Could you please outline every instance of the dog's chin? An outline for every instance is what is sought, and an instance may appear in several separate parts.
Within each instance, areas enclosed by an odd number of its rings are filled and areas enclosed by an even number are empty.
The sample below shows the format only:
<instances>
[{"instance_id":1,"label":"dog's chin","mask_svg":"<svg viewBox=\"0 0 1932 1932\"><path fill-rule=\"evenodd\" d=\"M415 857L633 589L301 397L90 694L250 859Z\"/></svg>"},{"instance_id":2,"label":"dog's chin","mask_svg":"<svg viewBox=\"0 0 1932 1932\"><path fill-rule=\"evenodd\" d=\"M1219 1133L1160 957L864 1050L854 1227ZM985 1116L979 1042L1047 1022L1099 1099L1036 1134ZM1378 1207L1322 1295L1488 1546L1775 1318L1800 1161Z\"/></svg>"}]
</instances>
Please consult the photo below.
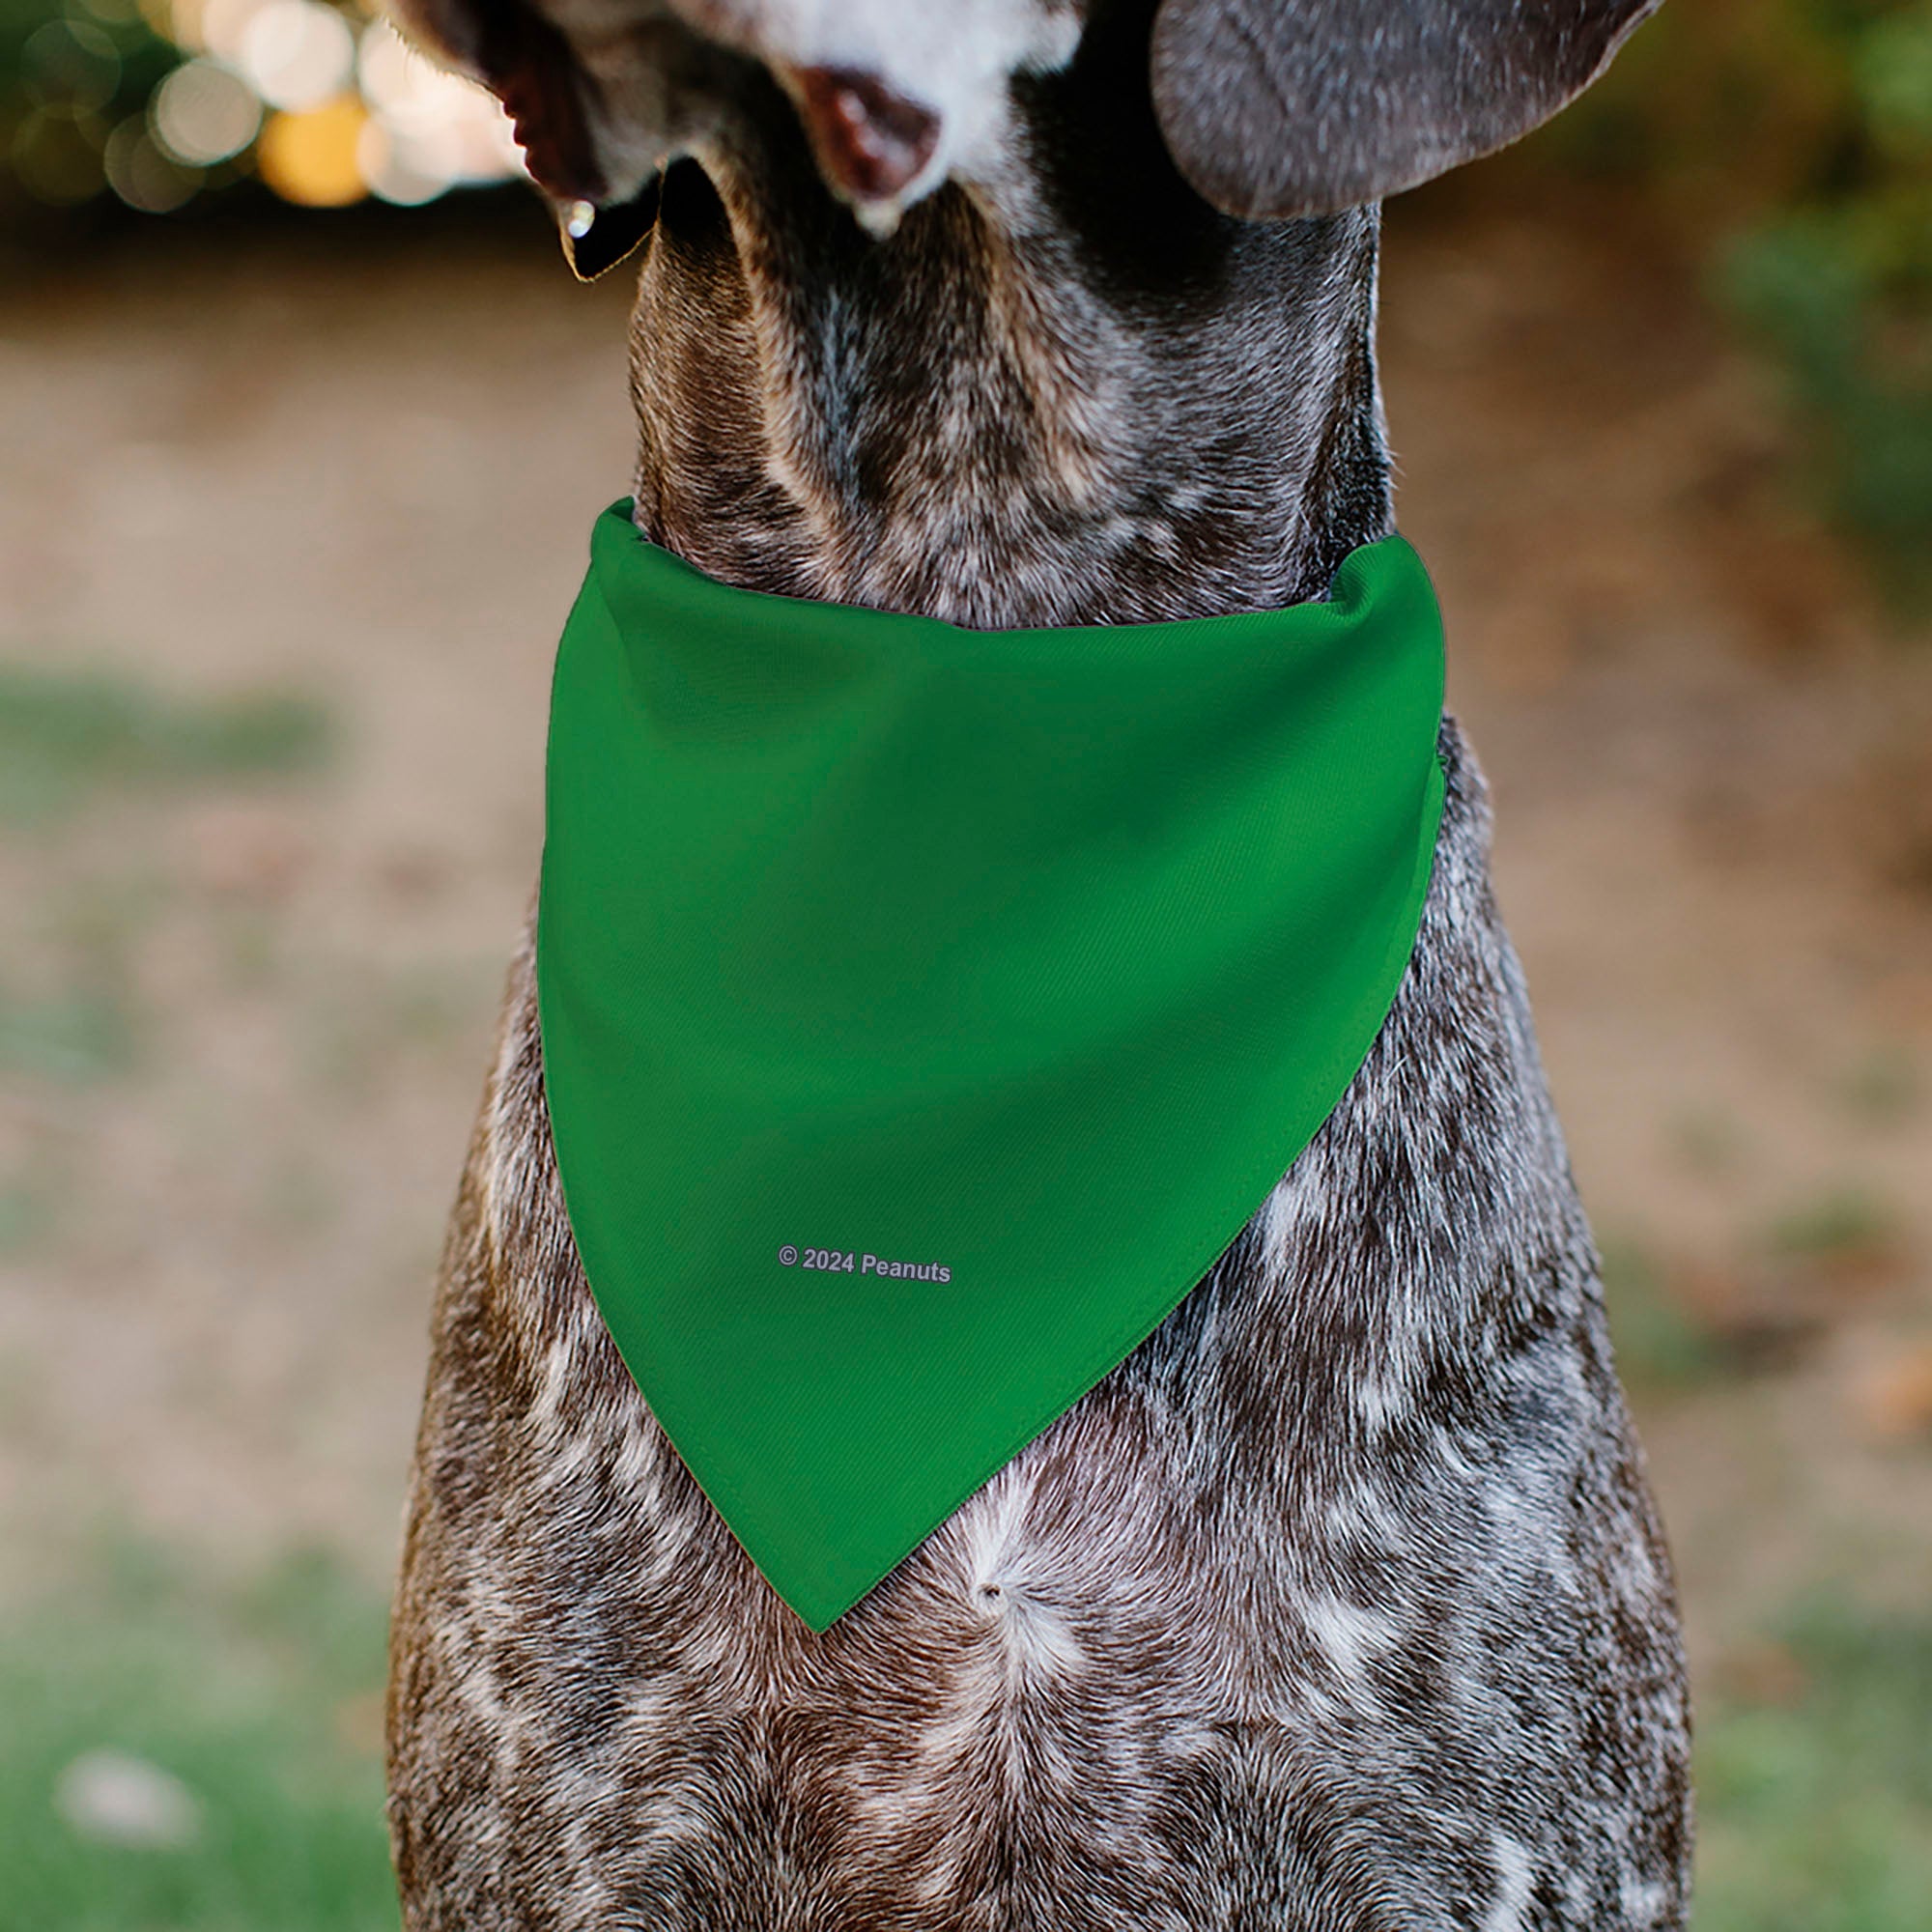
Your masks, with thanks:
<instances>
[{"instance_id":1,"label":"dog's chin","mask_svg":"<svg viewBox=\"0 0 1932 1932\"><path fill-rule=\"evenodd\" d=\"M568 264L580 281L590 282L611 270L634 253L649 236L659 217L663 174L652 175L637 194L624 201L602 205L582 199L555 203L560 238Z\"/></svg>"}]
</instances>

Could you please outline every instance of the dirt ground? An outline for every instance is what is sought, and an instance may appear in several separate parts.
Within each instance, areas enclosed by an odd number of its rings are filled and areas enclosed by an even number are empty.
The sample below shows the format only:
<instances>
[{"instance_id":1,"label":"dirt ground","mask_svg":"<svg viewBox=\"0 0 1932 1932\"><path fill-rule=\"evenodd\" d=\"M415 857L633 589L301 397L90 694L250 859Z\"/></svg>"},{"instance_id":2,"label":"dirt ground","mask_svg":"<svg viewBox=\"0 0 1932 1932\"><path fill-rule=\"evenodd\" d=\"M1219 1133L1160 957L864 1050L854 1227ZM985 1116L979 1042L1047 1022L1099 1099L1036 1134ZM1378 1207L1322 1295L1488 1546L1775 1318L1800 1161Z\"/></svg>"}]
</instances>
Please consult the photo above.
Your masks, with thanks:
<instances>
[{"instance_id":1,"label":"dirt ground","mask_svg":"<svg viewBox=\"0 0 1932 1932\"><path fill-rule=\"evenodd\" d=\"M535 873L546 681L594 512L627 486L622 279L576 287L533 211L503 228L344 224L150 243L75 262L0 297L0 668L91 672L188 707L270 689L327 709L335 754L316 773L99 780L3 829L0 896L0 1594L53 1577L87 1539L125 1528L169 1539L217 1567L313 1543L385 1583L420 1380L435 1257L485 1065L500 973ZM1393 214L1381 335L1404 526L1433 567L1450 622L1451 692L1495 788L1498 887L1526 968L1577 1172L1609 1262L1614 1317L1680 1563L1699 1672L1747 1669L1766 1608L1813 1586L1922 1604L1932 1559L1932 655L1877 610L1852 558L1813 526L1784 457L1770 383L1700 311L1688 270L1636 224L1433 206Z\"/></svg>"}]
</instances>

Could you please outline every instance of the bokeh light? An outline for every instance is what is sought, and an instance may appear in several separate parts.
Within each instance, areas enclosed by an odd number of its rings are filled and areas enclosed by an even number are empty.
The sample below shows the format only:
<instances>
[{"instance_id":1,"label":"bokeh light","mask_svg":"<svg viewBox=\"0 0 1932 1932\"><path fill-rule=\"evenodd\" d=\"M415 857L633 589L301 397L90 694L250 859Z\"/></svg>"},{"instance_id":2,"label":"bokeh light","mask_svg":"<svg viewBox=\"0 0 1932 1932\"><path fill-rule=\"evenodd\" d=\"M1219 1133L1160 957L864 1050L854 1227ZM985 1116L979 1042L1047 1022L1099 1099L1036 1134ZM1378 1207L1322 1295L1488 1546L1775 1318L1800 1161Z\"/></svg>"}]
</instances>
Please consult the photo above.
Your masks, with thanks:
<instances>
[{"instance_id":1,"label":"bokeh light","mask_svg":"<svg viewBox=\"0 0 1932 1932\"><path fill-rule=\"evenodd\" d=\"M262 122L262 102L242 77L214 61L196 57L171 71L156 91L149 110L154 136L168 156L183 163L204 166L232 157L255 139Z\"/></svg>"},{"instance_id":2,"label":"bokeh light","mask_svg":"<svg viewBox=\"0 0 1932 1932\"><path fill-rule=\"evenodd\" d=\"M360 138L369 117L358 98L344 94L322 105L301 111L272 113L257 144L257 165L262 178L282 199L307 207L340 207L361 200L369 191L359 162Z\"/></svg>"},{"instance_id":3,"label":"bokeh light","mask_svg":"<svg viewBox=\"0 0 1932 1932\"><path fill-rule=\"evenodd\" d=\"M356 52L359 89L372 116L363 140L362 165L371 190L383 199L410 206L430 199L455 185L501 180L521 172L522 158L509 119L481 89L435 66L408 45L385 19L367 26Z\"/></svg>"},{"instance_id":4,"label":"bokeh light","mask_svg":"<svg viewBox=\"0 0 1932 1932\"><path fill-rule=\"evenodd\" d=\"M197 192L201 183L200 169L185 165L158 146L144 115L134 114L122 121L107 137L103 152L103 168L107 184L125 204L143 213L168 213L184 206Z\"/></svg>"},{"instance_id":5,"label":"bokeh light","mask_svg":"<svg viewBox=\"0 0 1932 1932\"><path fill-rule=\"evenodd\" d=\"M9 149L14 171L31 195L52 206L66 206L84 201L99 190L104 181L101 156L107 130L93 110L66 101L44 102L31 109L15 128Z\"/></svg>"},{"instance_id":6,"label":"bokeh light","mask_svg":"<svg viewBox=\"0 0 1932 1932\"><path fill-rule=\"evenodd\" d=\"M459 186L502 182L523 173L522 155L502 108L483 89L439 69L408 45L366 0L49 0L62 9L20 43L13 113L0 92L0 166L33 201L69 208L108 192L143 213L170 213L205 194L254 179L284 200L311 208L342 207L370 196L400 205L419 205Z\"/></svg>"},{"instance_id":7,"label":"bokeh light","mask_svg":"<svg viewBox=\"0 0 1932 1932\"><path fill-rule=\"evenodd\" d=\"M296 112L318 108L334 99L351 79L355 64L355 39L341 13L315 0L265 0L253 10L242 34L236 65L262 99L271 107Z\"/></svg>"},{"instance_id":8,"label":"bokeh light","mask_svg":"<svg viewBox=\"0 0 1932 1932\"><path fill-rule=\"evenodd\" d=\"M48 99L59 99L79 110L99 109L113 97L121 76L122 60L114 43L100 27L85 20L63 18L45 22L27 41L21 62L29 86Z\"/></svg>"}]
</instances>

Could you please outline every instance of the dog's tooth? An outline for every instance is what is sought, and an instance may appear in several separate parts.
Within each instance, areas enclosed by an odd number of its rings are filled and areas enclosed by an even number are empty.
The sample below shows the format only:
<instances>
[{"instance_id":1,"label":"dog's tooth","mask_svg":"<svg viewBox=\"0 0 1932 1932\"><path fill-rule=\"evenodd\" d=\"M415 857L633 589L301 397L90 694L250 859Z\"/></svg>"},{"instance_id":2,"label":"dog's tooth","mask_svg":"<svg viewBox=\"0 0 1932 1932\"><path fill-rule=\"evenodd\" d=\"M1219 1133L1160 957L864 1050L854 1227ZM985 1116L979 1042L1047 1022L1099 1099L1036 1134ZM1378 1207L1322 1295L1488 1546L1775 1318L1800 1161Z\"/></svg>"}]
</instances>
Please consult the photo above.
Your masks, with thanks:
<instances>
[{"instance_id":1,"label":"dog's tooth","mask_svg":"<svg viewBox=\"0 0 1932 1932\"><path fill-rule=\"evenodd\" d=\"M594 205L587 200L580 199L572 202L567 213L566 223L567 230L572 240L582 240L589 233L594 222L596 212Z\"/></svg>"}]
</instances>

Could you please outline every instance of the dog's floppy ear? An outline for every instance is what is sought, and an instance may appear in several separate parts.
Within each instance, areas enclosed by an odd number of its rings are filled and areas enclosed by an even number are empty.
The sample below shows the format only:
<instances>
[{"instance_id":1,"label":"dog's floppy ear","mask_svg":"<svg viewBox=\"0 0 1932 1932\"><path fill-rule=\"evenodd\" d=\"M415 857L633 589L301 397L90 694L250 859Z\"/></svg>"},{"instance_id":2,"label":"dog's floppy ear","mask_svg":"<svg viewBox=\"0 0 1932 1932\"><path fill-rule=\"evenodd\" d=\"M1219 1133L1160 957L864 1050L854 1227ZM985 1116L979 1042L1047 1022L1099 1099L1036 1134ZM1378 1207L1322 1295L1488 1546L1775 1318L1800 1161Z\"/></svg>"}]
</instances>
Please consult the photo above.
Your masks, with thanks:
<instances>
[{"instance_id":1,"label":"dog's floppy ear","mask_svg":"<svg viewBox=\"0 0 1932 1932\"><path fill-rule=\"evenodd\" d=\"M1661 0L1161 0L1152 36L1152 94L1158 123L1178 167L1199 193L1225 213L1258 220L1324 213L1392 194L1505 145L1550 117L1597 77L1628 34Z\"/></svg>"}]
</instances>

